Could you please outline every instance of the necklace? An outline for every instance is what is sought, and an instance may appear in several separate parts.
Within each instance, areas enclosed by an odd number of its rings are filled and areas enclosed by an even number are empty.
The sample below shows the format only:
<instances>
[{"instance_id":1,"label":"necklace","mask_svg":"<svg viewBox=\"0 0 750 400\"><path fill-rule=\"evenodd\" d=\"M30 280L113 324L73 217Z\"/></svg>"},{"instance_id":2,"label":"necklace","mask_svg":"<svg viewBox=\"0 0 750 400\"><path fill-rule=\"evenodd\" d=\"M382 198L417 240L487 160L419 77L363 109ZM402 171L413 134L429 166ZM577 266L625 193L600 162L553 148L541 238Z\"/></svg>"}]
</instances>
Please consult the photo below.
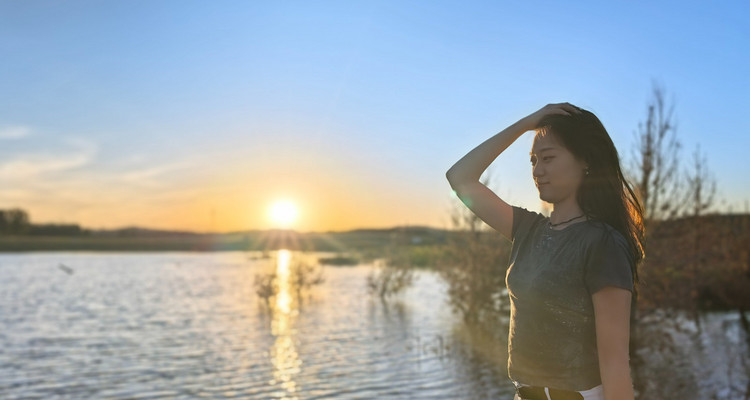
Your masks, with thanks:
<instances>
[{"instance_id":1,"label":"necklace","mask_svg":"<svg viewBox=\"0 0 750 400\"><path fill-rule=\"evenodd\" d=\"M551 227L552 227L561 225L576 219L582 217L586 215L584 214L577 216L562 222L552 224L550 220L549 225Z\"/></svg>"},{"instance_id":2,"label":"necklace","mask_svg":"<svg viewBox=\"0 0 750 400\"><path fill-rule=\"evenodd\" d=\"M543 230L541 235L540 240L535 246L536 250L540 250L544 257L550 256L556 251L555 248L560 244L558 243L561 239L556 235L557 230L552 229L553 226L558 226L582 217L586 215L584 214L577 216L572 218L565 221L553 224L548 220L547 228Z\"/></svg>"},{"instance_id":3,"label":"necklace","mask_svg":"<svg viewBox=\"0 0 750 400\"><path fill-rule=\"evenodd\" d=\"M565 221L553 224L548 221L547 227L541 235L540 242L536 244L535 248L543 252L543 254L551 254L556 246L557 239L555 239L553 232L557 231L551 228L566 223L585 216L585 214L571 218Z\"/></svg>"}]
</instances>

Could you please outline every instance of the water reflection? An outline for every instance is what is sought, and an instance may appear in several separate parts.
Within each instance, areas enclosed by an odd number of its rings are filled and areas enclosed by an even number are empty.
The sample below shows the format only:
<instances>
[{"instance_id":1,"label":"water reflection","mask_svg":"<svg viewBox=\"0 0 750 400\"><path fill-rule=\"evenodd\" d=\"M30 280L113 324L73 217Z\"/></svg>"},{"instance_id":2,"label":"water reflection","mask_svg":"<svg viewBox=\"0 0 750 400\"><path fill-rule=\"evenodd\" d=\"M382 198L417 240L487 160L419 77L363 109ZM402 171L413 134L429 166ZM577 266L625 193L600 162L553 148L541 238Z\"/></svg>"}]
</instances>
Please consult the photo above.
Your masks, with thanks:
<instances>
[{"instance_id":1,"label":"water reflection","mask_svg":"<svg viewBox=\"0 0 750 400\"><path fill-rule=\"evenodd\" d=\"M283 400L299 400L296 394L299 390L295 377L299 374L302 363L296 348L294 323L298 312L293 306L292 292L289 278L291 257L291 251L282 249L277 252L276 259L276 268L278 291L274 305L271 332L275 340L269 353L271 362L273 366L273 380L268 384L278 387L282 392L275 395Z\"/></svg>"}]
</instances>

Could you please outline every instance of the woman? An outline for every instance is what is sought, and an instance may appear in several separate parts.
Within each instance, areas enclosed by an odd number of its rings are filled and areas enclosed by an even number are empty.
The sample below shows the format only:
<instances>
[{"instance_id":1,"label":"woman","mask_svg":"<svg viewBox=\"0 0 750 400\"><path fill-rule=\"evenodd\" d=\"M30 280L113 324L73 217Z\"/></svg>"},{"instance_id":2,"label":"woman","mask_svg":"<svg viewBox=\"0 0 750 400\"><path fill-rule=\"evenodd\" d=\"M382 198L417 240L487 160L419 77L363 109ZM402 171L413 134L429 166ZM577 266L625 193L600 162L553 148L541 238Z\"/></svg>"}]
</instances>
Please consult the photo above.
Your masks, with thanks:
<instances>
[{"instance_id":1,"label":"woman","mask_svg":"<svg viewBox=\"0 0 750 400\"><path fill-rule=\"evenodd\" d=\"M629 365L631 329L633 325L638 278L637 269L644 255L642 246L643 234L642 207L621 171L617 150L604 127L594 114L567 103L549 104L518 121L473 149L448 170L446 175L457 196L482 220L512 242L511 255L506 277L511 307L508 353L508 376L516 387L515 399L536 399L633 400L634 396ZM530 130L536 131L530 156L533 176L540 198L553 206L549 217L505 202L478 181L480 176L496 157L525 132Z\"/></svg>"}]
</instances>

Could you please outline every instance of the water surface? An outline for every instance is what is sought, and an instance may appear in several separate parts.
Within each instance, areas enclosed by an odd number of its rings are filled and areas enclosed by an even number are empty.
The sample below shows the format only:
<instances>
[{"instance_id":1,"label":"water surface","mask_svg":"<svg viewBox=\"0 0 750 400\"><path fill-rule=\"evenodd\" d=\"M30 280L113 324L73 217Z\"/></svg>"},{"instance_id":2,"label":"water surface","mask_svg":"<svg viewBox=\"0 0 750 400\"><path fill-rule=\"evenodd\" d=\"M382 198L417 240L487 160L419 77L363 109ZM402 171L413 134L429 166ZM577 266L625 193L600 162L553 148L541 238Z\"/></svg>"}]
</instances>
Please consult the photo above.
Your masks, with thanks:
<instances>
[{"instance_id":1,"label":"water surface","mask_svg":"<svg viewBox=\"0 0 750 400\"><path fill-rule=\"evenodd\" d=\"M255 273L284 270L291 260L317 256L309 253L271 253L271 258L257 259L244 252L191 253L187 252L137 253L58 252L0 254L0 399L96 398L101 399L210 398L299 399L509 399L514 396L504 368L507 358L504 344L468 330L448 308L444 283L431 271L418 271L414 286L386 305L366 294L365 283L374 266L324 267L325 282L307 293L300 303L284 278L280 280L281 291L269 310L254 292Z\"/></svg>"}]
</instances>

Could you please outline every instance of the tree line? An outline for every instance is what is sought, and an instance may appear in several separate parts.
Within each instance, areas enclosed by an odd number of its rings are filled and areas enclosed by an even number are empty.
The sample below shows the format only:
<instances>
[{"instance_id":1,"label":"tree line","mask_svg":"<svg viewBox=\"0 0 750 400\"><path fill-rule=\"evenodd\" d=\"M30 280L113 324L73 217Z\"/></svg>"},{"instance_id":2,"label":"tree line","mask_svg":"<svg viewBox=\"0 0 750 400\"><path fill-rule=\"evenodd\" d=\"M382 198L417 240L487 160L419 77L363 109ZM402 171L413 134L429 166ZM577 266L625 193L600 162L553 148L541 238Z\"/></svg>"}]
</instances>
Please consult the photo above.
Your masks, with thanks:
<instances>
[{"instance_id":1,"label":"tree line","mask_svg":"<svg viewBox=\"0 0 750 400\"><path fill-rule=\"evenodd\" d=\"M12 208L8 209L0 209L0 235L26 235L49 236L81 236L91 234L88 230L82 228L77 224L33 224L30 219L28 212L20 208Z\"/></svg>"}]
</instances>

